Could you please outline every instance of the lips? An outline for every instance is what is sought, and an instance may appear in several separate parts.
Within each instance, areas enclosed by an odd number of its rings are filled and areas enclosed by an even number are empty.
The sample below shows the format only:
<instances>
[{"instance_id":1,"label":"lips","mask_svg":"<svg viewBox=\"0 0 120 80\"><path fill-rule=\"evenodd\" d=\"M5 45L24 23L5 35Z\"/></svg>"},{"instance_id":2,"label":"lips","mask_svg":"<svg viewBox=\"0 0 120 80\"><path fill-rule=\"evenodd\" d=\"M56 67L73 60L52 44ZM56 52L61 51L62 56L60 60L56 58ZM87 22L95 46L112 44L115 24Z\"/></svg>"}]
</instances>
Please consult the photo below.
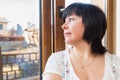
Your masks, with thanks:
<instances>
[{"instance_id":1,"label":"lips","mask_svg":"<svg viewBox=\"0 0 120 80\"><path fill-rule=\"evenodd\" d=\"M69 32L64 32L64 37L66 37L70 36L71 33Z\"/></svg>"}]
</instances>

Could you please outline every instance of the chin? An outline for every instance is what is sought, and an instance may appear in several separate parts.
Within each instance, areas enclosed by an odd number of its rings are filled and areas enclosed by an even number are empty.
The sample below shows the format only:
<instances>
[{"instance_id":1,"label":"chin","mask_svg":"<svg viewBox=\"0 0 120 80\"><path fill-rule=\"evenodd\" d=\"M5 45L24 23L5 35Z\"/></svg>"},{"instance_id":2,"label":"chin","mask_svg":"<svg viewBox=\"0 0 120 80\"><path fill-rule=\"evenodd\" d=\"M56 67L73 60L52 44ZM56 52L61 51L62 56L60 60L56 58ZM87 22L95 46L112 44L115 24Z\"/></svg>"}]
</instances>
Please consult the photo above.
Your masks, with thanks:
<instances>
[{"instance_id":1,"label":"chin","mask_svg":"<svg viewBox=\"0 0 120 80\"><path fill-rule=\"evenodd\" d=\"M65 43L69 45L71 45L73 42L69 40L65 40Z\"/></svg>"}]
</instances>

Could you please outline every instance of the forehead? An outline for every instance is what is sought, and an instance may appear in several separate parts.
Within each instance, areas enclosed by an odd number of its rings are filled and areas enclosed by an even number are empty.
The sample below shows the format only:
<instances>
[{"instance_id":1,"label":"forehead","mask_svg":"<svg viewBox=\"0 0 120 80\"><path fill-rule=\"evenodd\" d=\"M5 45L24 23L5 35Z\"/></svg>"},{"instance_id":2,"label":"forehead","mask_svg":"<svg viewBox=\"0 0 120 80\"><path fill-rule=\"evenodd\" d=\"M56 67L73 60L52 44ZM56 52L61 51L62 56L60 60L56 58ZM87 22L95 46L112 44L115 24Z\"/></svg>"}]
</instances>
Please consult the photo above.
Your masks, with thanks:
<instances>
[{"instance_id":1,"label":"forehead","mask_svg":"<svg viewBox=\"0 0 120 80\"><path fill-rule=\"evenodd\" d=\"M67 16L66 14L66 17L73 16L77 16L76 13L72 12L73 13L69 13Z\"/></svg>"},{"instance_id":2,"label":"forehead","mask_svg":"<svg viewBox=\"0 0 120 80\"><path fill-rule=\"evenodd\" d=\"M67 18L64 19L71 18L82 18L82 16L79 16L73 13L74 14L71 14L65 17Z\"/></svg>"}]
</instances>

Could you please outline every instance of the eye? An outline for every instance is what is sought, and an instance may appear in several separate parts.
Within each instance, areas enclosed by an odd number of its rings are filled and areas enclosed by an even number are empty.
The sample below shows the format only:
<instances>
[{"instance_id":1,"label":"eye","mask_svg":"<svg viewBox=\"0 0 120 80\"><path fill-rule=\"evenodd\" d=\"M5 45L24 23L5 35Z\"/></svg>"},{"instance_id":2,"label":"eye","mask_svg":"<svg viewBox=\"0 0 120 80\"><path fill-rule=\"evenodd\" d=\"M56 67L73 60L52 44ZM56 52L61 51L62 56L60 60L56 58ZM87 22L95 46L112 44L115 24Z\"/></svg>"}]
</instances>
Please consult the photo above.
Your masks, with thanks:
<instances>
[{"instance_id":1,"label":"eye","mask_svg":"<svg viewBox=\"0 0 120 80\"><path fill-rule=\"evenodd\" d=\"M74 18L69 18L69 21L74 21Z\"/></svg>"},{"instance_id":2,"label":"eye","mask_svg":"<svg viewBox=\"0 0 120 80\"><path fill-rule=\"evenodd\" d=\"M75 18L71 17L69 17L65 19L65 22L70 22L75 20Z\"/></svg>"}]
</instances>

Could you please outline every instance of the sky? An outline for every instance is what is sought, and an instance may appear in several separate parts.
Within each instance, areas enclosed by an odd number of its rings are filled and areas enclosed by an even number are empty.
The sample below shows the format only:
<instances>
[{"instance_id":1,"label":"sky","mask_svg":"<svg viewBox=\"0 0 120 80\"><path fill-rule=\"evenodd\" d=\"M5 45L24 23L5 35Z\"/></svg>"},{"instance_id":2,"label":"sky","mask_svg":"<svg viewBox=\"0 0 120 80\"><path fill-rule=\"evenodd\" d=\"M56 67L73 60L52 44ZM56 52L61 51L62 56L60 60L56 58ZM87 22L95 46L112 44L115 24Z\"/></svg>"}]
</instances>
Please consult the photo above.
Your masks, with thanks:
<instances>
[{"instance_id":1,"label":"sky","mask_svg":"<svg viewBox=\"0 0 120 80\"><path fill-rule=\"evenodd\" d=\"M39 2L38 1L40 0L0 0L0 17L4 17L4 18L8 19L9 22L14 25L14 24L19 23L20 24L24 24L28 21L33 23L37 25L40 23L38 23L39 21L39 15L38 17L39 13Z\"/></svg>"},{"instance_id":2,"label":"sky","mask_svg":"<svg viewBox=\"0 0 120 80\"><path fill-rule=\"evenodd\" d=\"M40 0L0 0L0 17L4 17L4 18L8 19L9 23L10 21L9 26L14 26L18 23L24 25L26 25L27 20L28 21L34 23L38 26L39 24L39 3L38 1ZM80 2L78 1L83 2L88 2L89 4L90 0L65 0L66 2L66 6L70 4L72 2Z\"/></svg>"}]
</instances>

